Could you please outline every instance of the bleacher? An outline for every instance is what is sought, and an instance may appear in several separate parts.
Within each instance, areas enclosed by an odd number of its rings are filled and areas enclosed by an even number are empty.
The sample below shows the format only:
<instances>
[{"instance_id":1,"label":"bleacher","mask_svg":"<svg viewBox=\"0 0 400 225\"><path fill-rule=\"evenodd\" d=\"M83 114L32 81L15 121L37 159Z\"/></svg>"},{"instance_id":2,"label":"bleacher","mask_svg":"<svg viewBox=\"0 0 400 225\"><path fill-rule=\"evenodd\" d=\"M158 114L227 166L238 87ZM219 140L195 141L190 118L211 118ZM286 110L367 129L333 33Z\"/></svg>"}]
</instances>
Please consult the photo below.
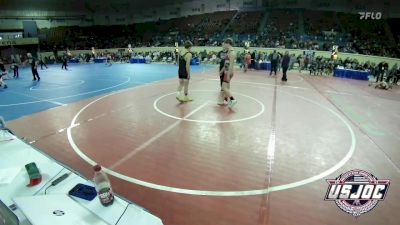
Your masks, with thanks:
<instances>
[{"instance_id":1,"label":"bleacher","mask_svg":"<svg viewBox=\"0 0 400 225\"><path fill-rule=\"evenodd\" d=\"M251 11L249 12L240 12L234 19L233 23L232 23L227 31L227 33L240 33L238 34L245 33L249 33L256 34L259 26L260 26L260 22L265 12L263 11Z\"/></svg>"},{"instance_id":2,"label":"bleacher","mask_svg":"<svg viewBox=\"0 0 400 225\"><path fill-rule=\"evenodd\" d=\"M316 35L320 34L320 32L333 29L337 30L339 26L334 18L334 16L335 16L333 12L324 11L320 11L306 10L303 15L304 16L305 26L306 33L307 33L311 35Z\"/></svg>"},{"instance_id":3,"label":"bleacher","mask_svg":"<svg viewBox=\"0 0 400 225\"><path fill-rule=\"evenodd\" d=\"M269 20L268 24L273 24L274 26L278 28L278 32L283 33L292 32L290 33L298 32L298 12L294 10L272 10L270 13Z\"/></svg>"},{"instance_id":4,"label":"bleacher","mask_svg":"<svg viewBox=\"0 0 400 225\"><path fill-rule=\"evenodd\" d=\"M174 42L190 39L196 45L219 45L224 37L233 37L236 45L242 45L243 40L251 40L253 46L275 47L277 43L306 48L312 48L317 45L326 50L334 43L340 45L344 52L348 52L389 56L399 55L398 46L399 48L400 37L397 27L398 19L369 20L368 23L359 20L359 14L338 13L310 10L305 11L275 9L268 11L266 26L259 34L259 27L265 11L224 11L157 21L126 25L79 27L59 27L48 29L40 29L38 34L42 37L41 50L51 51L55 44L60 49L88 49L92 47L101 48L116 48L125 47L129 44L136 46L172 46ZM387 22L391 31L394 35L395 45L380 36L386 36L387 32L384 28ZM299 33L300 18L304 18L305 33ZM328 36L323 32L333 30L337 33L333 36ZM222 32L230 21L230 25L224 34ZM302 17L298 14L302 12Z\"/></svg>"}]
</instances>

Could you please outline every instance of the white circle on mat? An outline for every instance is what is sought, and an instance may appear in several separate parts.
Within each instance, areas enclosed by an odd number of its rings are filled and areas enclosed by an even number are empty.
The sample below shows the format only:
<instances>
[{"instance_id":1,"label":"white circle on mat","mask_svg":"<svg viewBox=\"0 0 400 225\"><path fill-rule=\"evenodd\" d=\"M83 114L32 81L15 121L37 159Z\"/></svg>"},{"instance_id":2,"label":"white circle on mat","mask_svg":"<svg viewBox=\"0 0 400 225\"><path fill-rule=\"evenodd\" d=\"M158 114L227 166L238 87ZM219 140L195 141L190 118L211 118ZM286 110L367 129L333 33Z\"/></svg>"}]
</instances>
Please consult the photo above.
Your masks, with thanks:
<instances>
[{"instance_id":1,"label":"white circle on mat","mask_svg":"<svg viewBox=\"0 0 400 225\"><path fill-rule=\"evenodd\" d=\"M169 93L162 96L161 96L154 101L153 106L155 110L161 114L166 116L177 120L181 120L190 122L207 123L227 123L240 122L248 120L253 119L261 115L265 111L265 107L263 103L255 98L252 97L247 95L235 92L234 94L248 98L257 103L260 107L259 111L255 114L254 115L243 118L230 120L219 120L221 121L215 120L201 120L184 118L175 116L167 113L158 108L158 102L162 99L168 96L176 94L176 92L172 92L174 93ZM191 92L215 92L215 90L191 90Z\"/></svg>"},{"instance_id":2,"label":"white circle on mat","mask_svg":"<svg viewBox=\"0 0 400 225\"><path fill-rule=\"evenodd\" d=\"M153 183L134 178L120 173L104 167L104 171L111 175L123 180L146 187L158 190L190 195L209 196L246 196L267 194L271 192L289 189L305 185L321 179L331 174L340 168L351 158L354 153L356 145L356 138L353 130L350 124L338 113L324 105L302 96L285 92L288 94L299 98L303 100L314 104L324 109L339 119L346 127L351 137L351 144L347 153L337 164L318 174L301 180L286 184L268 187L268 188L248 190L238 191L233 191L229 190L223 191L199 190L180 188ZM91 165L96 165L97 163L80 150L80 149L76 144L72 136L72 129L77 125L76 122L80 114L93 104L103 99L115 94L127 91L126 90L110 93L94 100L83 107L78 112L73 118L67 130L67 137L70 144L74 151L84 160ZM138 86L141 87L146 87L154 85L149 85L145 86Z\"/></svg>"},{"instance_id":3,"label":"white circle on mat","mask_svg":"<svg viewBox=\"0 0 400 225\"><path fill-rule=\"evenodd\" d=\"M79 86L85 83L85 81L83 80L77 80L78 82L74 84L55 84L59 86L58 87L54 87L40 88L35 88L36 86L31 87L29 90L34 91L39 91L52 90L56 90L65 88L69 88L77 86Z\"/></svg>"}]
</instances>

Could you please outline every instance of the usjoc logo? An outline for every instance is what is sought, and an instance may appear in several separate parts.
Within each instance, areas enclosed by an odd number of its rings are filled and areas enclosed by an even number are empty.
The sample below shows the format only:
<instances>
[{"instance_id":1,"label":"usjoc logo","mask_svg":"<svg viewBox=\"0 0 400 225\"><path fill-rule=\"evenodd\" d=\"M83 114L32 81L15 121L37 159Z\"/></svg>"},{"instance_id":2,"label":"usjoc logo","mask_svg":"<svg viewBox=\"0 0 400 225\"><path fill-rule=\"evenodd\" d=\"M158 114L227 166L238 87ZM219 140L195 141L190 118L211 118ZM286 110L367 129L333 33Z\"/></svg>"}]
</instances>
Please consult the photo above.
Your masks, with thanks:
<instances>
[{"instance_id":1,"label":"usjoc logo","mask_svg":"<svg viewBox=\"0 0 400 225\"><path fill-rule=\"evenodd\" d=\"M382 17L382 13L380 12L359 12L360 16L360 20L368 20L366 19L380 20Z\"/></svg>"},{"instance_id":2,"label":"usjoc logo","mask_svg":"<svg viewBox=\"0 0 400 225\"><path fill-rule=\"evenodd\" d=\"M357 217L364 213L366 213L373 209L379 202L384 200L390 184L390 180L384 179L380 180L370 173L365 171L355 169L342 174L335 179L327 179L329 186L325 198L326 201L334 201L338 207L344 211Z\"/></svg>"}]
</instances>

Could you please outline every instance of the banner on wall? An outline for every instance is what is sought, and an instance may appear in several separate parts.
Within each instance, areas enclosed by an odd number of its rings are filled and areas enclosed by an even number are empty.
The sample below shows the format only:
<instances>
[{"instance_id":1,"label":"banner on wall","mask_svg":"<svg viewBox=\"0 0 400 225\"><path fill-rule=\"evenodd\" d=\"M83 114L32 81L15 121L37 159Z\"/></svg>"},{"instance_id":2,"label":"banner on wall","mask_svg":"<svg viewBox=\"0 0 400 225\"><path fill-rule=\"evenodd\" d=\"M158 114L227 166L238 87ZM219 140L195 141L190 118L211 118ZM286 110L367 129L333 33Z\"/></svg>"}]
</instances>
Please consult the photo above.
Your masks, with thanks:
<instances>
[{"instance_id":1,"label":"banner on wall","mask_svg":"<svg viewBox=\"0 0 400 225\"><path fill-rule=\"evenodd\" d=\"M38 38L17 38L15 39L1 39L0 42L0 46L21 45L31 45L38 44L39 42Z\"/></svg>"}]
</instances>

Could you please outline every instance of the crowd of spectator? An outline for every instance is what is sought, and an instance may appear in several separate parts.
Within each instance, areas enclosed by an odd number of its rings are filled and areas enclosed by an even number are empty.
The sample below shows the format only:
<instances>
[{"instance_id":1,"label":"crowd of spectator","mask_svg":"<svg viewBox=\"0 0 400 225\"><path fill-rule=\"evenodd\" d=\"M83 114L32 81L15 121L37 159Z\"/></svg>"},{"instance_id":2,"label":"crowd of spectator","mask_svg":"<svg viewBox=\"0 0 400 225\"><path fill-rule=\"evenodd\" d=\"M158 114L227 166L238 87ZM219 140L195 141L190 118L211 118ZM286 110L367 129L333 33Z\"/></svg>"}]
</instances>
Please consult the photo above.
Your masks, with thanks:
<instances>
[{"instance_id":1,"label":"crowd of spectator","mask_svg":"<svg viewBox=\"0 0 400 225\"><path fill-rule=\"evenodd\" d=\"M360 22L358 15L342 13L317 11L281 10L277 9L270 11L240 12L236 11L218 12L144 23L127 25L80 27L60 27L39 30L40 42L40 51L54 51L53 55L43 59L47 64L63 60L65 50L88 50L94 47L99 50L96 57L108 57L117 62L129 62L129 58L142 58L149 62L166 62L172 63L176 61L174 51L153 51L128 54L125 49L130 45L134 47L151 47L166 46L173 47L177 41L180 45L186 40L190 40L197 46L220 46L224 38L231 37L234 41L234 46L240 48L249 42L251 47L259 47L293 49L318 50L330 51L334 45L339 46L339 52L374 55L400 58L400 34L395 26L399 20L393 19L383 19L378 21ZM338 67L369 71L375 75L377 65L370 62L360 62L350 58L334 60L327 58L291 54L289 64L291 70L295 65L300 70L308 70L313 74L332 74L333 69ZM218 52L204 50L193 54L203 63L218 63ZM252 67L257 68L259 62L270 61L270 52L263 51L259 52L251 52ZM72 56L78 61L84 63L94 62L95 56L87 53ZM237 62L243 64L244 52L238 54ZM121 49L115 52L108 52L103 49L112 49ZM387 36L389 31L393 31L392 39ZM59 57L56 52L60 52Z\"/></svg>"},{"instance_id":2,"label":"crowd of spectator","mask_svg":"<svg viewBox=\"0 0 400 225\"><path fill-rule=\"evenodd\" d=\"M256 69L260 69L260 64L262 63L275 61L279 71L283 59L284 51L289 53L287 62L289 70L308 71L310 75L332 75L335 68L358 70L366 71L378 81L387 80L396 84L400 77L400 69L397 64L393 65L390 69L386 62L382 62L378 64L368 61L361 62L351 57L334 59L320 56L317 56L311 51L296 55L284 49L277 52L270 50L256 51L256 50L237 49L237 55L236 62L242 68L245 64L245 55L250 53L251 61L249 68ZM116 63L130 63L130 58L135 58L144 59L146 63L157 62L172 63L176 63L176 53L172 50L161 51L157 50L153 51L149 50L141 52L129 52L122 48L121 51L112 52L107 50L96 50L95 54L91 53L70 54L69 51L57 52L52 55L44 57L38 56L38 61L42 68L48 64L64 62L68 59L76 62L85 63L92 63L98 58L110 59ZM203 64L218 64L221 60L220 58L221 52L211 51L204 50L197 52L193 52L193 58L198 59ZM20 55L21 62L28 62L26 56ZM10 70L19 64L13 63ZM277 53L278 57L274 57Z\"/></svg>"},{"instance_id":3,"label":"crowd of spectator","mask_svg":"<svg viewBox=\"0 0 400 225\"><path fill-rule=\"evenodd\" d=\"M294 10L288 11L276 10L269 12L240 12L232 11L190 16L181 18L121 26L70 27L45 29L38 31L46 38L40 42L41 50L51 50L55 44L58 49L89 49L94 46L98 49L115 48L125 48L131 43L133 47L148 46L173 46L176 41L180 42L191 40L196 46L219 46L225 37L232 37L235 42L235 46L242 46L249 40L252 47L277 47L295 49L330 50L333 45L338 45L340 52L356 53L370 55L376 55L390 57L400 57L399 44L397 37L390 41L384 28L386 24L390 26L396 24L392 19L389 23L384 20L369 22L360 21L357 15L329 12L310 11L302 12ZM390 27L397 35L396 27ZM299 22L299 18L303 18L303 22Z\"/></svg>"}]
</instances>

